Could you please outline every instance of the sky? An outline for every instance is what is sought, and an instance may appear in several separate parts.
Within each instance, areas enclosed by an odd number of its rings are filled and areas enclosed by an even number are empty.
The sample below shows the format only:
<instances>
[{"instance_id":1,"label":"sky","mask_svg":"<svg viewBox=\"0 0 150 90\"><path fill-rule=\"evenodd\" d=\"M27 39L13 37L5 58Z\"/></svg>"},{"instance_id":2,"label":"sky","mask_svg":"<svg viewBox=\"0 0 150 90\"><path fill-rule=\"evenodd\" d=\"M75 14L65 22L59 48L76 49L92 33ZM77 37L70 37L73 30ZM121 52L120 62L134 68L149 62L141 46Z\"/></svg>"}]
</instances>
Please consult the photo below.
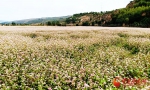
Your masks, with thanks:
<instances>
[{"instance_id":1,"label":"sky","mask_svg":"<svg viewBox=\"0 0 150 90\"><path fill-rule=\"evenodd\" d=\"M78 13L96 11L94 12L107 11L114 10L119 8L123 8L132 0L0 0L0 20L11 21L16 20L29 19L33 18L50 17L54 17L63 16L72 15Z\"/></svg>"}]
</instances>

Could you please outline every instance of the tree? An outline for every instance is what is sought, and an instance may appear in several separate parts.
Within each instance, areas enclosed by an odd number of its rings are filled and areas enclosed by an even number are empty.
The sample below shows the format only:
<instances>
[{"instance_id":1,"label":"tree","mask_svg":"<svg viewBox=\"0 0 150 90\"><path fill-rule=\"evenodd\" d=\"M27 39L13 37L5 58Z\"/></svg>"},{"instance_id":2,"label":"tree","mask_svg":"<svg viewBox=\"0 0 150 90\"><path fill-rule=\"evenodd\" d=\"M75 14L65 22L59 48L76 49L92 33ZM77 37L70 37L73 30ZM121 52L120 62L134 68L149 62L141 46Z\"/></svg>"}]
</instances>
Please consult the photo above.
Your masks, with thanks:
<instances>
[{"instance_id":1,"label":"tree","mask_svg":"<svg viewBox=\"0 0 150 90\"><path fill-rule=\"evenodd\" d=\"M52 21L52 26L55 26L56 25L56 21Z\"/></svg>"},{"instance_id":2,"label":"tree","mask_svg":"<svg viewBox=\"0 0 150 90\"><path fill-rule=\"evenodd\" d=\"M51 26L52 24L49 20L46 24L46 25Z\"/></svg>"},{"instance_id":3,"label":"tree","mask_svg":"<svg viewBox=\"0 0 150 90\"><path fill-rule=\"evenodd\" d=\"M83 21L82 26L90 26L90 24L87 20L86 22L84 22Z\"/></svg>"},{"instance_id":4,"label":"tree","mask_svg":"<svg viewBox=\"0 0 150 90\"><path fill-rule=\"evenodd\" d=\"M98 25L101 26L102 24L102 22L106 21L102 19L101 21L98 21Z\"/></svg>"},{"instance_id":5,"label":"tree","mask_svg":"<svg viewBox=\"0 0 150 90\"><path fill-rule=\"evenodd\" d=\"M141 20L142 26L143 27L148 27L150 24L150 18L146 17Z\"/></svg>"},{"instance_id":6,"label":"tree","mask_svg":"<svg viewBox=\"0 0 150 90\"><path fill-rule=\"evenodd\" d=\"M12 22L11 25L14 26L17 24L14 22Z\"/></svg>"},{"instance_id":7,"label":"tree","mask_svg":"<svg viewBox=\"0 0 150 90\"><path fill-rule=\"evenodd\" d=\"M71 18L67 18L65 22L68 24L71 22Z\"/></svg>"},{"instance_id":8,"label":"tree","mask_svg":"<svg viewBox=\"0 0 150 90\"><path fill-rule=\"evenodd\" d=\"M92 26L95 26L95 22L92 22Z\"/></svg>"},{"instance_id":9,"label":"tree","mask_svg":"<svg viewBox=\"0 0 150 90\"><path fill-rule=\"evenodd\" d=\"M56 25L58 26L62 26L61 25L59 21L56 21Z\"/></svg>"},{"instance_id":10,"label":"tree","mask_svg":"<svg viewBox=\"0 0 150 90\"><path fill-rule=\"evenodd\" d=\"M125 23L128 24L129 22L129 18L125 18Z\"/></svg>"}]
</instances>

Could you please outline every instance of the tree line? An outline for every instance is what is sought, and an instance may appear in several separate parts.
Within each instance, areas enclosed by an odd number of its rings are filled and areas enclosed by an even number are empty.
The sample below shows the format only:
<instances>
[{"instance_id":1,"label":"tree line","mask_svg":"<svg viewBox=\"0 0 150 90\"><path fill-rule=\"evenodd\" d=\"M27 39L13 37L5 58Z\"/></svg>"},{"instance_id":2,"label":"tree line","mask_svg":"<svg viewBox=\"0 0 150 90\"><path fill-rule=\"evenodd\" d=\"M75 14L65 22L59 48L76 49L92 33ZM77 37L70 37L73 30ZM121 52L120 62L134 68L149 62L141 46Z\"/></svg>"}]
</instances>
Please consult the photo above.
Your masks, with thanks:
<instances>
[{"instance_id":1,"label":"tree line","mask_svg":"<svg viewBox=\"0 0 150 90\"><path fill-rule=\"evenodd\" d=\"M47 26L66 26L70 25L77 26L123 26L140 27L150 27L150 0L133 0L128 4L126 8L118 9L112 11L98 12L89 12L74 14L73 16L69 17L62 21L48 21L43 23L29 24L20 24L13 22L9 24L5 24L14 26L19 25L30 25ZM87 20L82 20L84 16L88 18Z\"/></svg>"},{"instance_id":2,"label":"tree line","mask_svg":"<svg viewBox=\"0 0 150 90\"><path fill-rule=\"evenodd\" d=\"M111 11L97 13L95 12L87 13L83 13L75 14L72 16L66 19L66 23L68 24L71 23L77 26L79 25L86 26L96 26L94 25L103 26L123 26L140 27L150 27L150 0L136 0L132 1L128 4L126 8L118 9ZM81 20L80 20L82 16L90 16L88 15L92 15L92 18L89 20L81 22ZM109 15L111 16L111 19L112 20L107 20L110 19L106 16ZM98 18L93 18L96 17ZM81 23L83 24L80 24Z\"/></svg>"}]
</instances>

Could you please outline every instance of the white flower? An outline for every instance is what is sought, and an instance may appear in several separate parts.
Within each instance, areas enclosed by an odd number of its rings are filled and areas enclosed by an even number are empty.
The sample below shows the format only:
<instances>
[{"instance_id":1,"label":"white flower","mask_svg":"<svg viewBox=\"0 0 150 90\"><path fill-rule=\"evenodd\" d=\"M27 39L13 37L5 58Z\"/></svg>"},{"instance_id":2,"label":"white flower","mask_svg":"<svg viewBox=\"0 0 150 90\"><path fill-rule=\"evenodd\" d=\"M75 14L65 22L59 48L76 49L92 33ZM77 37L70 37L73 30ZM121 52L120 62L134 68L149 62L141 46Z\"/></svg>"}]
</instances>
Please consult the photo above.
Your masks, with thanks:
<instances>
[{"instance_id":1,"label":"white flower","mask_svg":"<svg viewBox=\"0 0 150 90\"><path fill-rule=\"evenodd\" d=\"M84 86L84 87L88 88L86 87L91 87L89 85L85 83Z\"/></svg>"}]
</instances>

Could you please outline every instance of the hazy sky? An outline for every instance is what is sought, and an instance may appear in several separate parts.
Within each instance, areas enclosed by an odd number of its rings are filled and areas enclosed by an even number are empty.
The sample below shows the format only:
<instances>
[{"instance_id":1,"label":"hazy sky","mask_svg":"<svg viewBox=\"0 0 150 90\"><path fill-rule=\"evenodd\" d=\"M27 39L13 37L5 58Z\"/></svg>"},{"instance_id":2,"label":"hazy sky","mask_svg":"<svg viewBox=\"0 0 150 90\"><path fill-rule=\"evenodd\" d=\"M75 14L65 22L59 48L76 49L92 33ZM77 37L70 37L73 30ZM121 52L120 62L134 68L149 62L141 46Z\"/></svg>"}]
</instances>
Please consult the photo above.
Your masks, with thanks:
<instances>
[{"instance_id":1,"label":"hazy sky","mask_svg":"<svg viewBox=\"0 0 150 90\"><path fill-rule=\"evenodd\" d=\"M26 19L33 18L48 17L63 16L75 14L75 13L86 12L97 11L95 12L106 11L113 10L118 8L122 8L126 6L131 0L0 0L0 20L5 20L9 21L14 20Z\"/></svg>"}]
</instances>

